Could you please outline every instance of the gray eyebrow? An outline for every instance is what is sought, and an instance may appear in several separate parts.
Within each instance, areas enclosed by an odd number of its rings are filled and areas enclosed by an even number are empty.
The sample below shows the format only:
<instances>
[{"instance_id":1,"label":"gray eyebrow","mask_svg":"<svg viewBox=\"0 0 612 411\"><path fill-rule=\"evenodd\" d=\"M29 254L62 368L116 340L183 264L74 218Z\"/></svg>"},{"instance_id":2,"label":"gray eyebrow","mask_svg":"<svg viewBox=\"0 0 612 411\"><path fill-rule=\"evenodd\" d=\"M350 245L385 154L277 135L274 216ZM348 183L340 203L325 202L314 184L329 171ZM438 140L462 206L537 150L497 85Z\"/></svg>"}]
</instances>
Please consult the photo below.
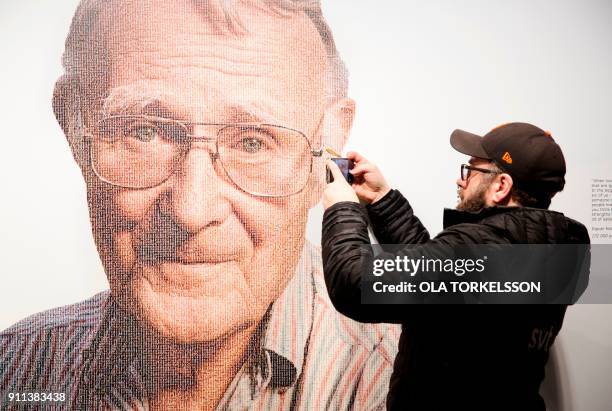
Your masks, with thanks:
<instances>
[{"instance_id":1,"label":"gray eyebrow","mask_svg":"<svg viewBox=\"0 0 612 411\"><path fill-rule=\"evenodd\" d=\"M107 97L102 100L101 108L101 114L105 116L127 114L143 114L181 120L198 122L189 117L183 110L167 103L172 100L173 95L160 93L152 93L150 89L145 90L138 88L120 87L112 90ZM223 118L217 119L209 119L213 122L248 123L266 123L285 126L276 117L259 107L257 103L233 103L225 106L223 112Z\"/></svg>"},{"instance_id":2,"label":"gray eyebrow","mask_svg":"<svg viewBox=\"0 0 612 411\"><path fill-rule=\"evenodd\" d=\"M101 102L101 110L103 115L130 114L141 114L148 106L153 109L157 107L160 109L166 106L163 101L169 99L160 93L152 91L140 85L134 86L123 86L112 89L108 95Z\"/></svg>"}]
</instances>

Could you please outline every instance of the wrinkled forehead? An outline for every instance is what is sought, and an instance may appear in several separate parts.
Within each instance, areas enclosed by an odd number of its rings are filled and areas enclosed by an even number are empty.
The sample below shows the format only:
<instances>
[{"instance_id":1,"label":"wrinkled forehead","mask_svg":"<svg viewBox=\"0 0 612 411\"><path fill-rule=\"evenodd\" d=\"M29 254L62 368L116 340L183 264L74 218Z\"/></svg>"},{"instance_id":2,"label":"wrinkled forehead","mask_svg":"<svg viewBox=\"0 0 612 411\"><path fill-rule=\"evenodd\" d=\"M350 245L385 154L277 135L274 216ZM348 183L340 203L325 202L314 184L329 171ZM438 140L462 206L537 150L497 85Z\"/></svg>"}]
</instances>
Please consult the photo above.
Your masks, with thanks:
<instances>
[{"instance_id":1,"label":"wrinkled forehead","mask_svg":"<svg viewBox=\"0 0 612 411\"><path fill-rule=\"evenodd\" d=\"M301 11L288 11L278 12L254 1L236 1L224 8L219 1L113 1L100 12L96 26L97 36L92 36L91 47L96 50L82 79L87 83L91 99L99 98L111 105L128 106L139 102L122 101L132 96L141 102L151 99L167 101L170 111L188 111L177 114L183 117L204 116L217 116L221 113L204 111L221 110L222 106L257 106L272 117L282 117L281 121L299 118L301 112L312 112L323 104L326 63L326 52L319 34L309 18Z\"/></svg>"}]
</instances>

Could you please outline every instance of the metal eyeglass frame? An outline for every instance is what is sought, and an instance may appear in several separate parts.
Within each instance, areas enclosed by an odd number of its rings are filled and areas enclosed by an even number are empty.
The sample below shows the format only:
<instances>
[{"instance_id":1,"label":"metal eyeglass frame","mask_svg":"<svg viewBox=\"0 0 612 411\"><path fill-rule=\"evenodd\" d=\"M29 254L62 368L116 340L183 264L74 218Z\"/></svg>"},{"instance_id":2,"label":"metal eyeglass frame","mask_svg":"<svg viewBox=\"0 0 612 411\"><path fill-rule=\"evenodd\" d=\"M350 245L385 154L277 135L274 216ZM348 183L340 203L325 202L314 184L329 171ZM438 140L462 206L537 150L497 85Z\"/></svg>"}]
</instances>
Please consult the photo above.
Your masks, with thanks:
<instances>
[{"instance_id":1,"label":"metal eyeglass frame","mask_svg":"<svg viewBox=\"0 0 612 411\"><path fill-rule=\"evenodd\" d=\"M471 175L471 171L478 171L483 173L492 174L502 174L498 171L496 171L472 166L468 164L461 164L460 171L460 177L462 181L467 181ZM464 170L468 170L465 173L465 179L464 176Z\"/></svg>"},{"instance_id":2,"label":"metal eyeglass frame","mask_svg":"<svg viewBox=\"0 0 612 411\"><path fill-rule=\"evenodd\" d=\"M215 152L210 154L213 161L218 159L225 174L234 185L245 193L258 197L269 198L280 198L292 196L302 192L307 185L313 170L313 162L312 157L322 157L324 149L322 145L320 149L313 149L311 143L304 133L298 130L283 126L261 122L231 123L220 123L192 122L153 116L145 115L115 115L102 118L96 123L99 125L103 122L112 119L131 119L129 118L148 120L146 121L176 124L182 128L189 140L188 145L190 147L181 154L181 158L188 153L193 142L215 142ZM234 181L220 158L218 143L219 135L226 127L252 127L254 126L268 126L295 132L302 136L306 142L311 158L308 178L300 189L292 193L280 195L254 193L245 189ZM148 189L162 184L172 177L176 171L175 169L163 180L159 183L143 187L135 187L118 184L110 181L101 176L94 165L92 152L94 144L90 144L89 151L89 163L97 178L106 183L117 187L133 189ZM207 126L220 127L217 131L215 137L196 136L189 133L189 126ZM93 134L87 132L82 136L87 140L92 140L95 138ZM318 130L323 119L322 116L317 129Z\"/></svg>"}]
</instances>

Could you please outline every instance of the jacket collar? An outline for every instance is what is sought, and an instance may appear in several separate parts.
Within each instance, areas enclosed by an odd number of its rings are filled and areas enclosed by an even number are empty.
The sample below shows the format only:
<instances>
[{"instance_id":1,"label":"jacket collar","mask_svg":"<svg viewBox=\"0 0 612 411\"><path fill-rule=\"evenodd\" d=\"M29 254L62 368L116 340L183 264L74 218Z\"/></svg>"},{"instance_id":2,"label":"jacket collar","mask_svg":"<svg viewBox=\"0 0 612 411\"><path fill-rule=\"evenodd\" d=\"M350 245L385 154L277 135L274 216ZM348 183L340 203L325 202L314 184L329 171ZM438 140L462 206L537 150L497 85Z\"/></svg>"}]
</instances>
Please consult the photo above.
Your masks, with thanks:
<instances>
[{"instance_id":1,"label":"jacket collar","mask_svg":"<svg viewBox=\"0 0 612 411\"><path fill-rule=\"evenodd\" d=\"M444 209L443 222L443 228L445 229L451 226L463 223L478 223L484 219L499 214L521 210L528 210L524 207L509 207L495 206L493 207L486 207L477 212L473 212L453 209L448 208ZM539 211L545 211L544 209Z\"/></svg>"}]
</instances>

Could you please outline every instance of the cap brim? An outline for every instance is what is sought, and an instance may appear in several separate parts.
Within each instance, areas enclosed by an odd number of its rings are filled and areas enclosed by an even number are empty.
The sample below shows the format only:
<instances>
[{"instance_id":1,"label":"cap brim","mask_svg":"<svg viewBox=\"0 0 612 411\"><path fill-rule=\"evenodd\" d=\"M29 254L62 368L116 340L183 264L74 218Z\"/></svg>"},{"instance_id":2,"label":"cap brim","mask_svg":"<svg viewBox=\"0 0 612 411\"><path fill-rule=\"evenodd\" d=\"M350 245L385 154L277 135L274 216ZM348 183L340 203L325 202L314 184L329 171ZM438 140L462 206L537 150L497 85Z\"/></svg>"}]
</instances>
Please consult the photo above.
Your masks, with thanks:
<instances>
[{"instance_id":1,"label":"cap brim","mask_svg":"<svg viewBox=\"0 0 612 411\"><path fill-rule=\"evenodd\" d=\"M490 159L489 157L482 147L482 137L462 130L457 129L451 134L450 141L451 146L456 150L464 154L475 157L486 159Z\"/></svg>"}]
</instances>

